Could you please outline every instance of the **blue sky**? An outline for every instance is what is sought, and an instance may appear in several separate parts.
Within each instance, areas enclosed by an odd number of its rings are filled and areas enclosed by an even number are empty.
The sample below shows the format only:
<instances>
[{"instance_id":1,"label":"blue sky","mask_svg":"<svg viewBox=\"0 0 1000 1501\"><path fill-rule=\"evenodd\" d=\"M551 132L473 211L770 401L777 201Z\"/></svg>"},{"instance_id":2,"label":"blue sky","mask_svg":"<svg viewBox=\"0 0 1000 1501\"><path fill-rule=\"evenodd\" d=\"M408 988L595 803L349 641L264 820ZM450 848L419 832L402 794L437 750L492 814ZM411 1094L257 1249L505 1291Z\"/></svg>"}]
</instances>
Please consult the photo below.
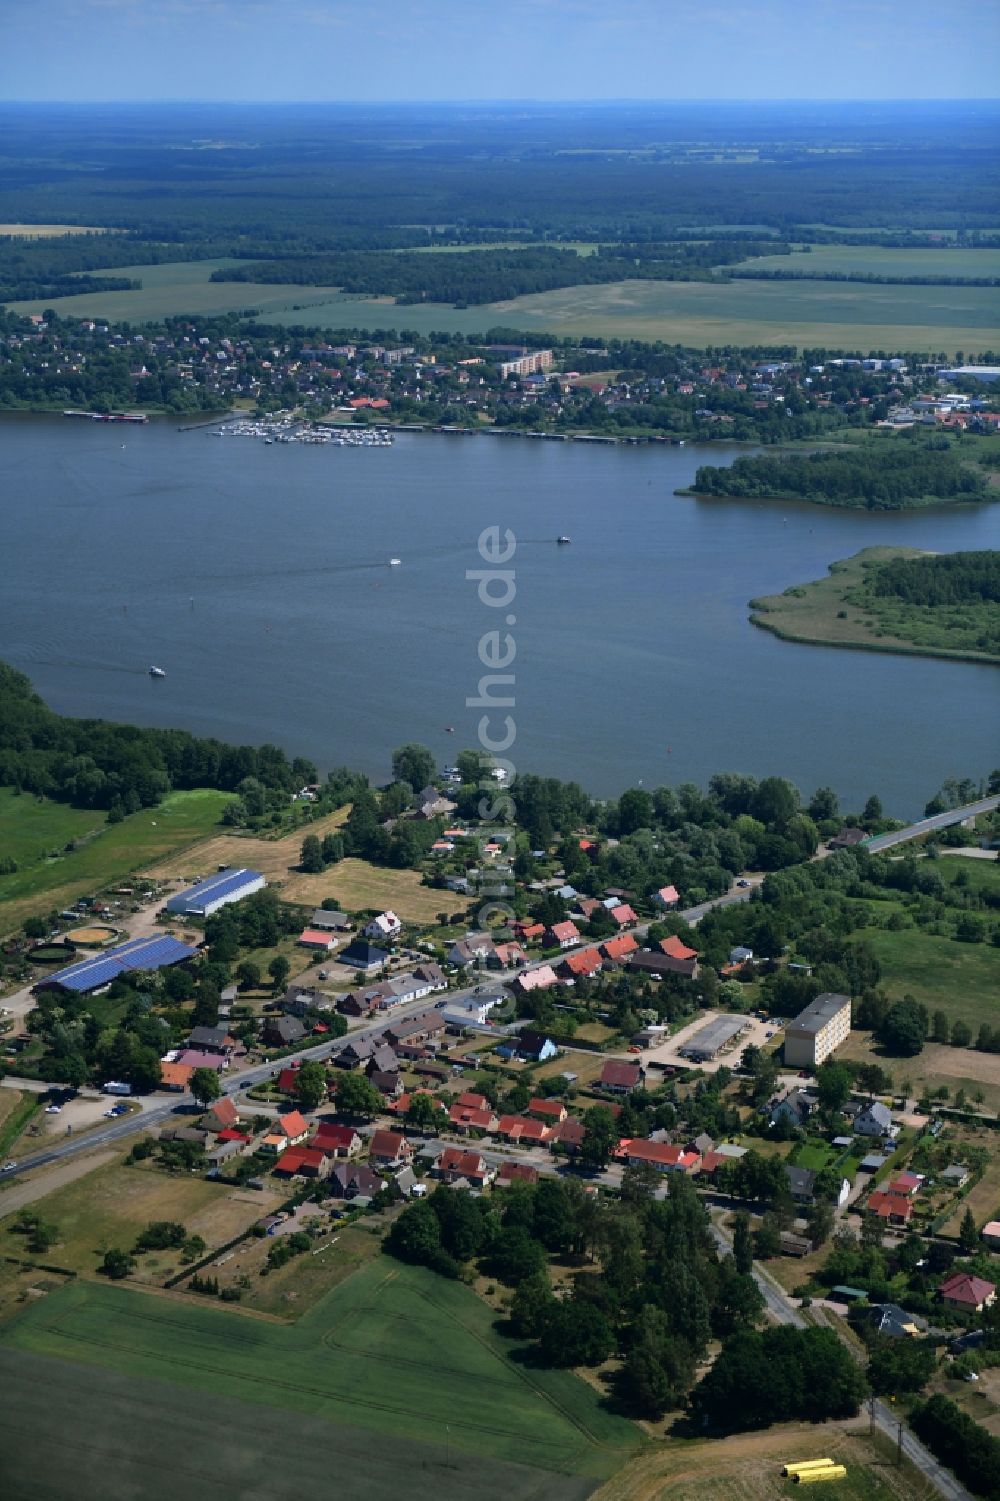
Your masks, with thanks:
<instances>
[{"instance_id":1,"label":"blue sky","mask_svg":"<svg viewBox=\"0 0 1000 1501\"><path fill-rule=\"evenodd\" d=\"M1000 5L997 0L637 0L277 0L0 0L0 97L7 99L80 100L142 99L299 100L814 98L994 98L1000 78Z\"/></svg>"}]
</instances>

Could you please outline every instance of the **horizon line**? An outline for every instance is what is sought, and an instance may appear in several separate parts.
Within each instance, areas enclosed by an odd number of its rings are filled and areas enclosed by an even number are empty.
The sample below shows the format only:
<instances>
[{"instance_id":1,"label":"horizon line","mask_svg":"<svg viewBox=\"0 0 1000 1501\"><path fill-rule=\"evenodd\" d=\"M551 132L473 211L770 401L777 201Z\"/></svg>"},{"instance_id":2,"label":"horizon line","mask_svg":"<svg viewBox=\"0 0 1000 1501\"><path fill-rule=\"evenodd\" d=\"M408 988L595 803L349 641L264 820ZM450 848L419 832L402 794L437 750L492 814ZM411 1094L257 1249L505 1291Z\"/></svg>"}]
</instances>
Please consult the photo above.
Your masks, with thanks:
<instances>
[{"instance_id":1,"label":"horizon line","mask_svg":"<svg viewBox=\"0 0 1000 1501\"><path fill-rule=\"evenodd\" d=\"M424 97L308 99L244 98L217 98L198 96L87 98L0 98L0 108L13 105L78 105L82 106L155 105L276 105L294 107L377 105L387 106L432 104L441 106L498 105L598 106L613 105L693 105L788 104L811 105L836 104L1000 104L1000 94L971 96L937 95L878 96L874 95L784 96L763 95L759 96L617 96L573 98L548 98L541 96L508 96L437 98Z\"/></svg>"}]
</instances>

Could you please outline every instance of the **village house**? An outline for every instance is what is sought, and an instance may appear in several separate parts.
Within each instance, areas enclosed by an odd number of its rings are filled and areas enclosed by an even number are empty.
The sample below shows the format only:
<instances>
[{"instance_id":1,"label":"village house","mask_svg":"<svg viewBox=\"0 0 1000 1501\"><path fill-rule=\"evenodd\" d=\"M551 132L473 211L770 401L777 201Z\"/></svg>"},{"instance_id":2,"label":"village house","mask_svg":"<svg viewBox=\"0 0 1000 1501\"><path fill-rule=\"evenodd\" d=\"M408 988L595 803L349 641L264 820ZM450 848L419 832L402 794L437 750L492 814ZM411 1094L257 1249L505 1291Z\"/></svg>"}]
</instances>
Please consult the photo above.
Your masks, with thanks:
<instances>
[{"instance_id":1,"label":"village house","mask_svg":"<svg viewBox=\"0 0 1000 1501\"><path fill-rule=\"evenodd\" d=\"M335 1159L353 1159L360 1154L363 1143L362 1136L352 1127L323 1121L307 1145L311 1148Z\"/></svg>"},{"instance_id":2,"label":"village house","mask_svg":"<svg viewBox=\"0 0 1000 1501\"><path fill-rule=\"evenodd\" d=\"M519 995L526 995L536 990L549 988L558 983L558 977L550 964L543 964L519 974L513 981L513 988Z\"/></svg>"},{"instance_id":3,"label":"village house","mask_svg":"<svg viewBox=\"0 0 1000 1501\"><path fill-rule=\"evenodd\" d=\"M545 932L543 936L544 947L556 947L560 949L567 949L572 947L580 941L580 932L572 921L567 920L551 925Z\"/></svg>"},{"instance_id":4,"label":"village house","mask_svg":"<svg viewBox=\"0 0 1000 1501\"><path fill-rule=\"evenodd\" d=\"M494 1171L479 1153L463 1148L448 1147L443 1150L434 1166L433 1173L443 1183L453 1185L464 1183L481 1190L491 1182L494 1176Z\"/></svg>"},{"instance_id":5,"label":"village house","mask_svg":"<svg viewBox=\"0 0 1000 1501\"><path fill-rule=\"evenodd\" d=\"M313 911L309 924L309 928L327 930L337 933L347 932L352 926L352 919L344 912L320 908Z\"/></svg>"},{"instance_id":6,"label":"village house","mask_svg":"<svg viewBox=\"0 0 1000 1501\"><path fill-rule=\"evenodd\" d=\"M383 912L366 924L362 931L365 938L377 941L390 941L398 936L402 929L402 922L391 909Z\"/></svg>"},{"instance_id":7,"label":"village house","mask_svg":"<svg viewBox=\"0 0 1000 1501\"><path fill-rule=\"evenodd\" d=\"M370 974L383 968L391 958L389 952L362 939L355 939L338 955L338 962L349 968L365 974Z\"/></svg>"},{"instance_id":8,"label":"village house","mask_svg":"<svg viewBox=\"0 0 1000 1501\"><path fill-rule=\"evenodd\" d=\"M330 1167L329 1159L322 1151L311 1147L287 1147L272 1171L277 1176L300 1176L314 1178L322 1178L328 1174Z\"/></svg>"},{"instance_id":9,"label":"village house","mask_svg":"<svg viewBox=\"0 0 1000 1501\"><path fill-rule=\"evenodd\" d=\"M530 1143L539 1145L547 1140L550 1129L544 1122L519 1115L502 1115L497 1126L497 1133L510 1143Z\"/></svg>"},{"instance_id":10,"label":"village house","mask_svg":"<svg viewBox=\"0 0 1000 1501\"><path fill-rule=\"evenodd\" d=\"M293 1046L303 1040L308 1034L308 1029L299 1018L292 1016L267 1017L262 1030L262 1040L266 1046L279 1048Z\"/></svg>"},{"instance_id":11,"label":"village house","mask_svg":"<svg viewBox=\"0 0 1000 1501\"><path fill-rule=\"evenodd\" d=\"M455 1103L449 1108L449 1122L455 1130L463 1134L473 1131L488 1133L496 1130L498 1123L496 1115L491 1107L475 1108Z\"/></svg>"},{"instance_id":12,"label":"village house","mask_svg":"<svg viewBox=\"0 0 1000 1501\"><path fill-rule=\"evenodd\" d=\"M563 1102L555 1099L535 1097L530 1100L527 1109L528 1114L539 1118L550 1125L557 1124L565 1120L569 1114Z\"/></svg>"},{"instance_id":13,"label":"village house","mask_svg":"<svg viewBox=\"0 0 1000 1501\"><path fill-rule=\"evenodd\" d=\"M466 933L464 938L453 944L447 955L447 961L458 968L475 964L479 962L485 963L495 952L495 944L488 933Z\"/></svg>"},{"instance_id":14,"label":"village house","mask_svg":"<svg viewBox=\"0 0 1000 1501\"><path fill-rule=\"evenodd\" d=\"M794 1127L800 1128L805 1125L817 1103L817 1096L799 1088L795 1088L779 1099L772 1102L769 1108L769 1121L773 1126L781 1122L786 1122Z\"/></svg>"},{"instance_id":15,"label":"village house","mask_svg":"<svg viewBox=\"0 0 1000 1501\"><path fill-rule=\"evenodd\" d=\"M543 924L530 921L516 921L511 924L512 930L521 942L528 943L541 941L544 937L546 930Z\"/></svg>"},{"instance_id":16,"label":"village house","mask_svg":"<svg viewBox=\"0 0 1000 1501\"><path fill-rule=\"evenodd\" d=\"M517 1058L527 1062L540 1062L556 1057L559 1048L552 1039L541 1033L528 1029L524 1029L497 1047L496 1051L499 1056L509 1059Z\"/></svg>"},{"instance_id":17,"label":"village house","mask_svg":"<svg viewBox=\"0 0 1000 1501\"><path fill-rule=\"evenodd\" d=\"M621 929L639 921L637 915L628 903L616 903L615 905L608 907L611 916Z\"/></svg>"},{"instance_id":18,"label":"village house","mask_svg":"<svg viewBox=\"0 0 1000 1501\"><path fill-rule=\"evenodd\" d=\"M615 1155L623 1158L629 1166L649 1165L661 1172L677 1171L689 1175L693 1174L700 1164L701 1158L697 1152L678 1145L636 1138L622 1143Z\"/></svg>"},{"instance_id":19,"label":"village house","mask_svg":"<svg viewBox=\"0 0 1000 1501\"><path fill-rule=\"evenodd\" d=\"M996 1299L996 1290L994 1284L984 1279L966 1272L956 1272L939 1285L938 1294L942 1302L948 1306L970 1312L981 1313L984 1309L992 1306Z\"/></svg>"},{"instance_id":20,"label":"village house","mask_svg":"<svg viewBox=\"0 0 1000 1501\"><path fill-rule=\"evenodd\" d=\"M594 946L567 955L559 964L558 972L564 979L573 980L590 977L601 969L603 961L600 951Z\"/></svg>"},{"instance_id":21,"label":"village house","mask_svg":"<svg viewBox=\"0 0 1000 1501\"><path fill-rule=\"evenodd\" d=\"M540 1178L539 1170L532 1165L508 1160L502 1163L497 1173L495 1181L498 1187L508 1187L515 1183L536 1184Z\"/></svg>"},{"instance_id":22,"label":"village house","mask_svg":"<svg viewBox=\"0 0 1000 1501\"><path fill-rule=\"evenodd\" d=\"M413 1148L402 1133L384 1129L376 1129L372 1136L369 1151L369 1161L374 1165L397 1168L412 1162Z\"/></svg>"},{"instance_id":23,"label":"village house","mask_svg":"<svg viewBox=\"0 0 1000 1501\"><path fill-rule=\"evenodd\" d=\"M219 1098L212 1103L206 1111L203 1120L210 1130L221 1132L234 1127L239 1124L240 1118L237 1107L231 1096L226 1095Z\"/></svg>"},{"instance_id":24,"label":"village house","mask_svg":"<svg viewBox=\"0 0 1000 1501\"><path fill-rule=\"evenodd\" d=\"M567 1118L551 1127L546 1143L551 1151L560 1150L571 1156L576 1154L582 1145L585 1133L585 1128L583 1122L572 1117Z\"/></svg>"},{"instance_id":25,"label":"village house","mask_svg":"<svg viewBox=\"0 0 1000 1501\"><path fill-rule=\"evenodd\" d=\"M600 951L606 963L615 964L623 963L638 950L638 943L634 936L628 933L624 933L604 941L599 945Z\"/></svg>"},{"instance_id":26,"label":"village house","mask_svg":"<svg viewBox=\"0 0 1000 1501\"><path fill-rule=\"evenodd\" d=\"M627 1094L643 1086L644 1079L642 1063L611 1058L604 1063L598 1083L599 1088L615 1094Z\"/></svg>"},{"instance_id":27,"label":"village house","mask_svg":"<svg viewBox=\"0 0 1000 1501\"><path fill-rule=\"evenodd\" d=\"M674 885L667 885L654 892L650 898L652 905L664 910L673 910L679 905L680 899L679 893Z\"/></svg>"},{"instance_id":28,"label":"village house","mask_svg":"<svg viewBox=\"0 0 1000 1501\"><path fill-rule=\"evenodd\" d=\"M384 1186L380 1177L364 1163L342 1162L334 1165L330 1177L330 1191L334 1197L349 1200L361 1198L372 1199Z\"/></svg>"},{"instance_id":29,"label":"village house","mask_svg":"<svg viewBox=\"0 0 1000 1501\"><path fill-rule=\"evenodd\" d=\"M216 1054L229 1058L236 1046L236 1040L222 1027L195 1026L191 1031L187 1040L188 1048Z\"/></svg>"},{"instance_id":30,"label":"village house","mask_svg":"<svg viewBox=\"0 0 1000 1501\"><path fill-rule=\"evenodd\" d=\"M899 1127L893 1123L891 1111L884 1105L876 1101L869 1104L854 1117L853 1128L856 1133L872 1138L891 1139L898 1135Z\"/></svg>"},{"instance_id":31,"label":"village house","mask_svg":"<svg viewBox=\"0 0 1000 1501\"><path fill-rule=\"evenodd\" d=\"M311 928L307 927L301 932L297 941L298 945L315 952L328 952L335 948L338 940L335 934L329 930Z\"/></svg>"},{"instance_id":32,"label":"village house","mask_svg":"<svg viewBox=\"0 0 1000 1501\"><path fill-rule=\"evenodd\" d=\"M192 1066L169 1061L160 1061L160 1085L163 1089L173 1092L183 1092L187 1090L194 1071Z\"/></svg>"}]
</instances>

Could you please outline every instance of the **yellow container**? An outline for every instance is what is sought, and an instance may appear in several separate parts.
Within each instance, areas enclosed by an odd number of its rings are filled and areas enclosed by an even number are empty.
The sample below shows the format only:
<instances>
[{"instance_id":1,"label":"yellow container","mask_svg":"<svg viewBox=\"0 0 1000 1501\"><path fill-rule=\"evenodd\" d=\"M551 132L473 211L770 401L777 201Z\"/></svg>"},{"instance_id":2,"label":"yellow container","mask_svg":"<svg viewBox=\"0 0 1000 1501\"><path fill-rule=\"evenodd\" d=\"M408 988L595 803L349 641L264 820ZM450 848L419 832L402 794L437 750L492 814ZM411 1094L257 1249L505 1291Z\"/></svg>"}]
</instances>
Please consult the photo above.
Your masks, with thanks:
<instances>
[{"instance_id":1,"label":"yellow container","mask_svg":"<svg viewBox=\"0 0 1000 1501\"><path fill-rule=\"evenodd\" d=\"M787 1462L782 1469L782 1475L786 1477L794 1477L797 1473L813 1469L833 1466L835 1462L832 1458L827 1457L818 1459L796 1462Z\"/></svg>"},{"instance_id":2,"label":"yellow container","mask_svg":"<svg viewBox=\"0 0 1000 1501\"><path fill-rule=\"evenodd\" d=\"M815 1482L831 1480L838 1480L846 1476L846 1467L842 1465L832 1465L823 1467L800 1471L794 1475L793 1482L800 1484L810 1484Z\"/></svg>"}]
</instances>

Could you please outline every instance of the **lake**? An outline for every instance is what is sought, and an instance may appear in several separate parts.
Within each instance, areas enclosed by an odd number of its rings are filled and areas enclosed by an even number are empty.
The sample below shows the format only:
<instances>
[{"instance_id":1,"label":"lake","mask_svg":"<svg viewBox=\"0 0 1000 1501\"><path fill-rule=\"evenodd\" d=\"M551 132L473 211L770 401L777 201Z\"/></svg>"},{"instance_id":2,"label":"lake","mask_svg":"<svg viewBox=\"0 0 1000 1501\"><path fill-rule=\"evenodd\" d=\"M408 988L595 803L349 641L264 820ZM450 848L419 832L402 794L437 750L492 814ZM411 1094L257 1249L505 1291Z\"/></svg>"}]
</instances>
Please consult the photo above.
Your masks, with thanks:
<instances>
[{"instance_id":1,"label":"lake","mask_svg":"<svg viewBox=\"0 0 1000 1501\"><path fill-rule=\"evenodd\" d=\"M1000 679L993 667L803 646L781 640L748 624L747 601L820 576L831 561L880 542L946 551L1000 546L1000 506L889 514L675 496L702 462L725 463L742 451L732 447L617 447L508 438L404 434L385 450L280 445L178 430L171 420L128 429L37 415L0 418L0 482L4 584L0 599L0 656L29 674L39 692L60 713L178 727L240 743L271 741L328 767L345 762L385 779L392 748L410 739L426 742L445 763L476 740L479 637L513 615L516 741L509 754L520 769L577 779L598 795L631 785L706 780L716 770L788 775L805 792L829 783L854 810L874 791L895 815L913 816L948 775L983 777L1000 761ZM465 571L482 567L476 539L491 524L516 534L516 598L507 612L484 607ZM151 663L166 669L165 680L148 678Z\"/></svg>"}]
</instances>

